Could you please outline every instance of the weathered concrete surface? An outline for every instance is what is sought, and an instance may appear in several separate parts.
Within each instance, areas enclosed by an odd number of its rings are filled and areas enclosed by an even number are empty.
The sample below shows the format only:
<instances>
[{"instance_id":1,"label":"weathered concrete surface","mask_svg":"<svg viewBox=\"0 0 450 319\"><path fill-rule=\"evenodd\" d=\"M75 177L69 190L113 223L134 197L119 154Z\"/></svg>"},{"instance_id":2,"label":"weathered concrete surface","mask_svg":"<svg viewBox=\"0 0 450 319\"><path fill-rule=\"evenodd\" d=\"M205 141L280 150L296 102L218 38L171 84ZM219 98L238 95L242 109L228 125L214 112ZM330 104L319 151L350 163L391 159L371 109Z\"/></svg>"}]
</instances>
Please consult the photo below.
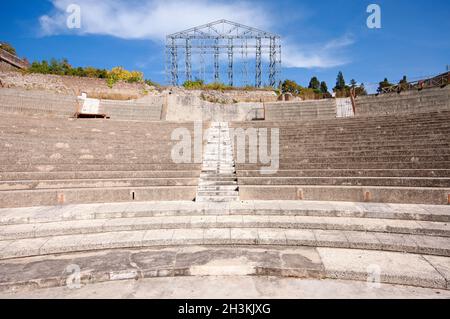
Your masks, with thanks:
<instances>
[{"instance_id":1,"label":"weathered concrete surface","mask_svg":"<svg viewBox=\"0 0 450 319\"><path fill-rule=\"evenodd\" d=\"M85 286L80 289L56 288L33 290L22 290L10 293L0 293L0 298L13 298L52 299L56 298L71 299L131 299L135 298L142 299L425 299L450 299L450 292L448 291L383 284L376 288L367 285L367 283L337 280L318 280L271 277L227 276L215 276L213 277L193 277L159 278L146 279L137 281L131 280L116 282L109 282Z\"/></svg>"},{"instance_id":2,"label":"weathered concrete surface","mask_svg":"<svg viewBox=\"0 0 450 319\"><path fill-rule=\"evenodd\" d=\"M67 266L76 264L80 270L80 281L85 284L128 279L140 279L154 277L234 275L268 275L289 276L301 278L325 278L325 273L320 258L316 250L312 248L301 248L283 249L275 247L201 247L162 248L133 250L115 250L90 253L82 253L54 256L26 258L0 262L1 267L0 276L0 290L11 290L28 287L43 288L47 287L64 286L72 273Z\"/></svg>"},{"instance_id":3,"label":"weathered concrete surface","mask_svg":"<svg viewBox=\"0 0 450 319\"><path fill-rule=\"evenodd\" d=\"M201 99L199 95L196 95L189 91L187 94L172 94L167 97L167 113L166 120L171 121L214 121L218 122L241 121L250 121L256 119L264 119L264 107L262 102L242 102L227 104L214 103Z\"/></svg>"},{"instance_id":4,"label":"weathered concrete surface","mask_svg":"<svg viewBox=\"0 0 450 319\"><path fill-rule=\"evenodd\" d=\"M9 292L31 288L45 288L72 285L74 269L77 269L78 283L89 284L130 279L141 280L145 278L164 277L244 276L273 276L312 279L338 279L368 282L373 285L382 283L449 290L448 280L449 258L377 251L301 247L293 248L254 246L194 246L190 247L173 247L146 249L131 249L111 250L13 259L0 262L0 290Z\"/></svg>"},{"instance_id":5,"label":"weathered concrete surface","mask_svg":"<svg viewBox=\"0 0 450 319\"><path fill-rule=\"evenodd\" d=\"M339 279L366 280L371 275L373 279L396 284L404 284L416 286L440 288L443 289L449 289L449 284L447 280L436 268L435 264L446 265L448 268L449 259L432 256L434 263L419 255L361 250L340 250L324 248L317 248L329 278Z\"/></svg>"},{"instance_id":6,"label":"weathered concrete surface","mask_svg":"<svg viewBox=\"0 0 450 319\"><path fill-rule=\"evenodd\" d=\"M285 102L265 103L265 120L270 121L302 121L318 119L329 119L336 118L336 99L325 99L323 100L314 100L297 102Z\"/></svg>"}]
</instances>

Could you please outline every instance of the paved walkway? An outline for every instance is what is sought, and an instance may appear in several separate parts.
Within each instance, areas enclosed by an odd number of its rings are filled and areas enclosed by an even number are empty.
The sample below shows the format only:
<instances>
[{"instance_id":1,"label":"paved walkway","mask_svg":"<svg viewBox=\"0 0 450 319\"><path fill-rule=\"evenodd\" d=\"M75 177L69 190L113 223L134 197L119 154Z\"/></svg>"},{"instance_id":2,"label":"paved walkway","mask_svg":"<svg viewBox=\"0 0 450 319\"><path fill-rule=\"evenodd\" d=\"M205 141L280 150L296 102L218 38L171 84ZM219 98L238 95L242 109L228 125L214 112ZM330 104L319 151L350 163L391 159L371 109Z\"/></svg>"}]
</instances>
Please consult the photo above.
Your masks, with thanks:
<instances>
[{"instance_id":1,"label":"paved walkway","mask_svg":"<svg viewBox=\"0 0 450 319\"><path fill-rule=\"evenodd\" d=\"M336 280L307 280L287 278L236 276L215 276L213 277L192 277L160 278L101 283L85 286L80 289L57 288L22 291L15 293L0 293L0 298L32 298L36 299L47 298L78 299L82 298L95 299L101 298L112 299L130 299L134 298L153 299L196 299L200 298L217 299L242 299L246 298L257 299L267 298L272 299L282 298L287 299L311 299L320 298L333 299L337 298L346 299L386 298L390 299L399 298L405 299L424 298L443 298L450 299L450 291L419 288L390 285L371 286L366 283Z\"/></svg>"}]
</instances>

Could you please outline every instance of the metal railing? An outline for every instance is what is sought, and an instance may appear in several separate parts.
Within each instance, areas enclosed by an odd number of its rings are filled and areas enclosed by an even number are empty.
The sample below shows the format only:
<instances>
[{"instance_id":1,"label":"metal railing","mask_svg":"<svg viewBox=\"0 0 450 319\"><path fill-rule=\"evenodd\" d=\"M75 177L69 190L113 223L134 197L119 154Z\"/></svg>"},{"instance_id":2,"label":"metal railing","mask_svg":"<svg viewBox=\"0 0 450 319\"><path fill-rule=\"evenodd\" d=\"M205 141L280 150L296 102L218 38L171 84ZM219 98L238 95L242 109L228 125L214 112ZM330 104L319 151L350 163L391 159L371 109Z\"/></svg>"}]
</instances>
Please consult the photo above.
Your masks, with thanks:
<instances>
[{"instance_id":1,"label":"metal railing","mask_svg":"<svg viewBox=\"0 0 450 319\"><path fill-rule=\"evenodd\" d=\"M16 67L21 69L25 69L29 67L29 63L26 61L0 48L0 60L2 60Z\"/></svg>"},{"instance_id":2,"label":"metal railing","mask_svg":"<svg viewBox=\"0 0 450 319\"><path fill-rule=\"evenodd\" d=\"M394 93L399 93L403 91L414 90L420 90L429 88L440 87L444 87L450 83L450 71L432 78L406 83L399 83L399 84L383 88L379 94Z\"/></svg>"}]
</instances>

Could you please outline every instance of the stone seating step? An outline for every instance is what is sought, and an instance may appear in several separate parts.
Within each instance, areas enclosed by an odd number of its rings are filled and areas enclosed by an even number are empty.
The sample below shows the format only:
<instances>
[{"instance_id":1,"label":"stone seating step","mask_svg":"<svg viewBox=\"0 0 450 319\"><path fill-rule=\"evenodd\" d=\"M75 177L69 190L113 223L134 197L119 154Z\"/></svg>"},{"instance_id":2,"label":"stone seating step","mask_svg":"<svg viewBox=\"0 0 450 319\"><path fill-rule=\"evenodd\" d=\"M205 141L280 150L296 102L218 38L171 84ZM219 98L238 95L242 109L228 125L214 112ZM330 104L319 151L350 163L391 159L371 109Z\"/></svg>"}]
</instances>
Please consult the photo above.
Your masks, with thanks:
<instances>
[{"instance_id":1,"label":"stone seating step","mask_svg":"<svg viewBox=\"0 0 450 319\"><path fill-rule=\"evenodd\" d=\"M198 186L200 188L205 187L209 187L214 186L219 187L226 186L238 188L238 183L236 179L231 181L212 180L205 180L199 181Z\"/></svg>"},{"instance_id":2,"label":"stone seating step","mask_svg":"<svg viewBox=\"0 0 450 319\"><path fill-rule=\"evenodd\" d=\"M293 147L302 148L306 150L314 150L323 148L327 149L331 148L336 149L356 149L354 150L363 149L389 149L399 147L399 148L409 146L413 148L421 147L422 148L433 147L444 147L448 144L448 140L445 136L441 138L435 138L432 140L428 139L424 140L410 140L412 139L393 141L392 139L386 140L367 141L363 140L357 141L321 141L319 145L313 141L297 142L295 139L286 141ZM247 148L241 147L237 145L236 148L242 150Z\"/></svg>"},{"instance_id":3,"label":"stone seating step","mask_svg":"<svg viewBox=\"0 0 450 319\"><path fill-rule=\"evenodd\" d=\"M45 190L26 190L0 191L0 207L23 207L68 204L114 202L145 201L159 201L183 200L187 201L194 200L197 188L197 186L152 186L148 187L143 187L85 188L49 189Z\"/></svg>"},{"instance_id":4,"label":"stone seating step","mask_svg":"<svg viewBox=\"0 0 450 319\"><path fill-rule=\"evenodd\" d=\"M280 153L285 157L289 158L296 154L306 154L311 157L324 157L328 156L339 157L371 157L394 156L407 156L411 157L416 156L429 156L435 154L444 156L448 154L448 148L421 149L409 150L376 150L354 151L337 151L323 150L319 151L315 150L299 149L294 149L290 147L288 148L280 148ZM257 154L256 152L252 151L248 153L252 155Z\"/></svg>"},{"instance_id":5,"label":"stone seating step","mask_svg":"<svg viewBox=\"0 0 450 319\"><path fill-rule=\"evenodd\" d=\"M218 205L209 203L197 203L190 201L157 201L152 202L135 202L113 203L85 204L20 208L6 208L0 209L0 225L12 225L38 223L117 218L158 217L195 216L202 215L207 216L246 215L250 216L267 215L329 217L365 218L441 222L446 223L450 222L450 206L407 204L395 204L317 201L242 201L235 203L227 203Z\"/></svg>"},{"instance_id":6,"label":"stone seating step","mask_svg":"<svg viewBox=\"0 0 450 319\"><path fill-rule=\"evenodd\" d=\"M427 169L423 170L419 169L405 169L401 170L397 169L352 169L327 169L323 170L278 170L276 174L271 175L271 177L450 177L450 169ZM241 178L244 177L268 177L263 175L262 175L260 170L241 170L237 172L237 176ZM4 175L0 173L0 177Z\"/></svg>"},{"instance_id":7,"label":"stone seating step","mask_svg":"<svg viewBox=\"0 0 450 319\"><path fill-rule=\"evenodd\" d=\"M224 185L210 184L211 185L203 184L199 185L198 188L201 191L212 191L216 190L220 191L224 190L229 191L236 191L238 187L236 182L236 184L232 185L226 184L228 185Z\"/></svg>"},{"instance_id":8,"label":"stone seating step","mask_svg":"<svg viewBox=\"0 0 450 319\"><path fill-rule=\"evenodd\" d=\"M354 186L382 186L405 187L437 187L450 188L450 178L444 177L405 177L400 177L322 177L309 177L305 178L301 177L258 177L254 178L250 177L239 177L239 184L242 185L331 185Z\"/></svg>"},{"instance_id":9,"label":"stone seating step","mask_svg":"<svg viewBox=\"0 0 450 319\"><path fill-rule=\"evenodd\" d=\"M221 196L230 197L234 196L238 196L238 191L234 190L204 190L202 185L202 187L199 187L197 193L197 198L200 197L204 197Z\"/></svg>"},{"instance_id":10,"label":"stone seating step","mask_svg":"<svg viewBox=\"0 0 450 319\"><path fill-rule=\"evenodd\" d=\"M369 186L355 186L305 185L245 185L239 184L240 199L245 200L292 200L333 201L375 202L384 203L400 203L421 204L450 205L450 188L414 187Z\"/></svg>"},{"instance_id":11,"label":"stone seating step","mask_svg":"<svg viewBox=\"0 0 450 319\"><path fill-rule=\"evenodd\" d=\"M317 169L449 169L450 161L436 161L402 162L395 161L387 162L353 162L349 163L345 162L325 163L298 163L298 161L294 161L290 162L280 161L279 169L284 170L294 170ZM238 164L236 166L237 172L244 170L257 170L266 165L258 164Z\"/></svg>"},{"instance_id":12,"label":"stone seating step","mask_svg":"<svg viewBox=\"0 0 450 319\"><path fill-rule=\"evenodd\" d=\"M284 247L296 247L300 246L390 251L449 257L450 253L450 247L448 237L394 234L369 234L365 232L349 231L286 229L254 228L230 228L186 229L179 228L175 229L162 229L127 231L45 237L7 241L1 241L0 259L6 259L73 252L82 252L98 250L125 248L141 248L165 246L214 245L264 245Z\"/></svg>"},{"instance_id":13,"label":"stone seating step","mask_svg":"<svg viewBox=\"0 0 450 319\"><path fill-rule=\"evenodd\" d=\"M196 163L188 164L160 163L148 162L150 163L136 163L132 164L119 162L109 163L111 164L104 163L84 164L67 164L53 163L48 165L44 162L36 165L26 164L8 164L0 163L0 172L47 172L94 171L120 171L124 172L141 171L159 171L157 170L165 171L169 170L176 171L196 170L199 172L201 169L201 164Z\"/></svg>"},{"instance_id":14,"label":"stone seating step","mask_svg":"<svg viewBox=\"0 0 450 319\"><path fill-rule=\"evenodd\" d=\"M170 178L166 177L164 178L155 178L147 179L149 178L137 179L132 178L114 179L84 179L62 180L50 180L28 181L0 181L0 191L9 190L44 189L55 189L78 188L101 188L124 187L138 187L161 186L197 186L198 182L198 178Z\"/></svg>"},{"instance_id":15,"label":"stone seating step","mask_svg":"<svg viewBox=\"0 0 450 319\"><path fill-rule=\"evenodd\" d=\"M81 271L80 283L84 285L129 279L142 280L146 278L192 276L271 276L322 280L326 278L367 282L368 270L379 264L380 276L380 283L439 289L450 289L449 284L448 257L443 257L389 252L346 249L298 247L283 249L260 246L247 247L241 246L230 247L226 246L193 246L189 247L169 247L142 249L138 250L120 249L89 253L64 254L49 258L45 256L0 261L0 291L6 293L16 293L24 289L34 289L67 286L68 276L67 265L80 265ZM349 263L348 260L358 260L358 263Z\"/></svg>"},{"instance_id":16,"label":"stone seating step","mask_svg":"<svg viewBox=\"0 0 450 319\"><path fill-rule=\"evenodd\" d=\"M0 172L0 180L12 180L16 181L25 180L58 180L65 179L63 180L78 179L107 179L130 178L199 178L199 172L194 170L190 171L186 171L84 171L62 172Z\"/></svg>"},{"instance_id":17,"label":"stone seating step","mask_svg":"<svg viewBox=\"0 0 450 319\"><path fill-rule=\"evenodd\" d=\"M119 218L40 223L32 224L6 225L0 226L0 241L7 241L45 237L127 231L162 229L185 229L236 228L255 229L259 228L272 229L291 229L349 231L366 232L368 237L374 239L378 235L382 237L386 234L396 234L445 237L450 238L450 223L404 220L345 217L322 217L282 215L188 215L169 217L165 216L130 218Z\"/></svg>"},{"instance_id":18,"label":"stone seating step","mask_svg":"<svg viewBox=\"0 0 450 319\"><path fill-rule=\"evenodd\" d=\"M204 195L200 195L196 197L196 202L203 203L220 203L235 202L239 201L239 196L237 195L231 195L213 194L215 195L208 196Z\"/></svg>"}]
</instances>

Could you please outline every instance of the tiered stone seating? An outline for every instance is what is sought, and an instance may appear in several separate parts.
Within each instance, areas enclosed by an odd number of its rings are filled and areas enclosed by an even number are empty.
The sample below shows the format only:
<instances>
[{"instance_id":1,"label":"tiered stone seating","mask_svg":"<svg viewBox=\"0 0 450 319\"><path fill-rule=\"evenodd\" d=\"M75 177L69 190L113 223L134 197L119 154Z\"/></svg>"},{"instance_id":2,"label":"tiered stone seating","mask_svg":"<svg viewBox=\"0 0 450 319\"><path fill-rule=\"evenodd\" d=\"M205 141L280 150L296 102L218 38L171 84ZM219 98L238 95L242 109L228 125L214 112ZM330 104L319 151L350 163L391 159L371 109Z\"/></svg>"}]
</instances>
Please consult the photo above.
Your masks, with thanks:
<instances>
[{"instance_id":1,"label":"tiered stone seating","mask_svg":"<svg viewBox=\"0 0 450 319\"><path fill-rule=\"evenodd\" d=\"M450 188L450 112L444 111L439 113L430 113L311 121L234 123L232 127L249 128L280 128L280 169L273 175L262 175L260 171L262 164L237 163L237 170L240 194L240 198L246 200L266 199L303 200L335 200L339 201L444 204L449 204Z\"/></svg>"},{"instance_id":2,"label":"tiered stone seating","mask_svg":"<svg viewBox=\"0 0 450 319\"><path fill-rule=\"evenodd\" d=\"M72 270L67 270L68 264L80 267L82 284L107 281L161 277L236 275L251 275L325 279L365 280L376 275L378 282L449 290L450 268L450 208L427 205L392 205L357 203L285 201L252 202L233 202L225 204L185 202L158 202L74 205L55 207L0 209L0 291L11 291L31 287L46 287L65 286Z\"/></svg>"},{"instance_id":3,"label":"tiered stone seating","mask_svg":"<svg viewBox=\"0 0 450 319\"><path fill-rule=\"evenodd\" d=\"M175 164L171 158L171 151L175 142L171 141L171 134L175 128L186 128L193 131L193 123L137 122L127 122L100 120L78 120L23 117L3 114L0 120L0 143L2 147L0 153L0 207L11 207L78 203L155 200L194 200L201 168L201 164Z\"/></svg>"},{"instance_id":4,"label":"tiered stone seating","mask_svg":"<svg viewBox=\"0 0 450 319\"><path fill-rule=\"evenodd\" d=\"M313 120L318 119L336 118L336 102L332 99L326 99L324 100L312 100L297 102L288 102L266 103L265 106L265 119L269 121Z\"/></svg>"},{"instance_id":5,"label":"tiered stone seating","mask_svg":"<svg viewBox=\"0 0 450 319\"><path fill-rule=\"evenodd\" d=\"M231 187L235 199L234 162L227 155L222 162L207 147L203 158L206 171L225 172L228 176L202 175L202 184L198 187L202 164L174 164L170 155L175 142L170 139L174 128L186 128L193 132L193 123L147 122L54 119L5 115L0 118L0 224L0 296L26 288L66 286L73 266L79 267L82 284L142 278L192 276L242 275L366 281L373 276L382 283L441 289L443 294L450 294L450 206L446 206L450 192L450 112L366 118L234 123L231 127L250 128L280 128L280 169L274 175L261 175L261 164L236 164L240 201L221 202L193 200L196 195L211 195L209 182L213 183L214 195L223 196L221 185ZM230 156L229 138L213 138L209 142ZM220 124L224 132L228 132L227 126Z\"/></svg>"}]
</instances>

